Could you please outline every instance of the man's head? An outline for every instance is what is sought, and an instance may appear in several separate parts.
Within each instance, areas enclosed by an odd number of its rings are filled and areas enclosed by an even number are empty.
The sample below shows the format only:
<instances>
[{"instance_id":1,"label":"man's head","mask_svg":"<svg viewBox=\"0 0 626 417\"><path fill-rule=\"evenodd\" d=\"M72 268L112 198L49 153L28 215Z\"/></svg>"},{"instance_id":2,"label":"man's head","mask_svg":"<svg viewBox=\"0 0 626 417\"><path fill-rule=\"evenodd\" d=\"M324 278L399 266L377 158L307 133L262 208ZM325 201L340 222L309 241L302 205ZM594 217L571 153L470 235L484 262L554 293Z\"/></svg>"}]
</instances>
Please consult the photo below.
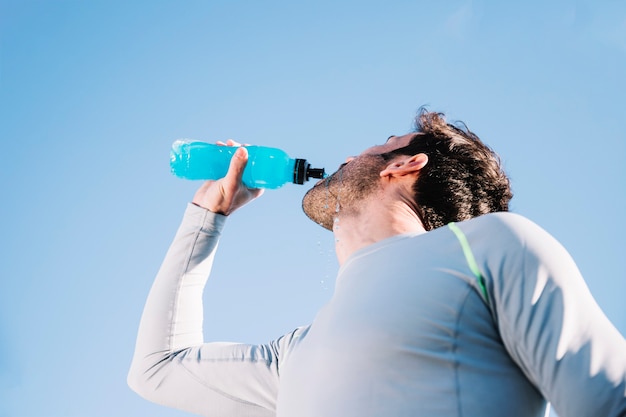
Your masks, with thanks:
<instances>
[{"instance_id":1,"label":"man's head","mask_svg":"<svg viewBox=\"0 0 626 417\"><path fill-rule=\"evenodd\" d=\"M509 180L501 166L499 157L472 132L464 125L454 125L447 123L443 114L421 110L415 120L415 135L407 146L392 151L382 155L384 159L390 160L399 155L412 155L422 153L428 155L428 162L421 170L413 187L417 213L427 231L444 225L452 221L463 221L489 212L508 211L509 200L513 197Z\"/></svg>"},{"instance_id":2,"label":"man's head","mask_svg":"<svg viewBox=\"0 0 626 417\"><path fill-rule=\"evenodd\" d=\"M362 201L373 196L380 189L381 176L393 170L397 164L400 170L414 168L415 180L412 187L413 199L411 206L418 216L426 230L431 230L453 221L462 221L490 212L507 211L512 194L509 181L502 169L498 156L464 125L454 125L447 123L443 114L421 109L415 120L415 131L407 135L390 137L385 144L370 148L341 166L335 173L309 191L302 202L306 214L327 229L332 230L333 211L342 209L358 211Z\"/></svg>"}]
</instances>

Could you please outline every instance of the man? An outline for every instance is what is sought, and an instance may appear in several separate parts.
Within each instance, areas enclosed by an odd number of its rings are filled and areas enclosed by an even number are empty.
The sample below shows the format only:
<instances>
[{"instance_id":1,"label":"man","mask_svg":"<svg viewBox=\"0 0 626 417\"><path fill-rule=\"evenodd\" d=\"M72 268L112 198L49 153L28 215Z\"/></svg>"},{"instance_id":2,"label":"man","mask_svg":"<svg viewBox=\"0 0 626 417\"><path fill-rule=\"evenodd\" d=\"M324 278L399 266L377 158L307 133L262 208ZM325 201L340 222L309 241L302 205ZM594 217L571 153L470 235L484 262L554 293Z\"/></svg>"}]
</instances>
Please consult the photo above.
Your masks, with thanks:
<instances>
[{"instance_id":1,"label":"man","mask_svg":"<svg viewBox=\"0 0 626 417\"><path fill-rule=\"evenodd\" d=\"M568 254L550 235L523 217L506 212L512 193L496 155L466 128L448 124L442 114L420 111L414 133L392 138L349 159L333 175L315 185L303 199L303 210L314 221L334 232L339 265L335 294L310 325L295 330L266 345L204 343L202 332L202 290L209 274L220 232L228 215L261 194L240 184L247 157L245 148L238 149L225 178L203 184L188 207L183 222L157 276L145 306L128 384L148 400L208 416L350 417L389 416L435 417L542 416L548 399L560 416L626 416L626 341L601 312Z\"/></svg>"}]
</instances>

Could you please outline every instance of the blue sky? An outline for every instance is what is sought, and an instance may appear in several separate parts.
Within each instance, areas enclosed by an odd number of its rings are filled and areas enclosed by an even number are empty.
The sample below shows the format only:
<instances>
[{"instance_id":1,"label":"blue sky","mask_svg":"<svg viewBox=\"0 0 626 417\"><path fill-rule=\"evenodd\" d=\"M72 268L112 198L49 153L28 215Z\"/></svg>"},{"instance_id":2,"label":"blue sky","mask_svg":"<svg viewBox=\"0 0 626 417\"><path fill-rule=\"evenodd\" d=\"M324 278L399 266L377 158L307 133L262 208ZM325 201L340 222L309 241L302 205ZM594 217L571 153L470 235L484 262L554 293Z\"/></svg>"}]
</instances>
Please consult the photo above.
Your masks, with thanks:
<instances>
[{"instance_id":1,"label":"blue sky","mask_svg":"<svg viewBox=\"0 0 626 417\"><path fill-rule=\"evenodd\" d=\"M212 141L228 139L277 147L331 171L347 157L411 128L413 116L421 104L446 113L450 120L462 120L500 154L514 185L513 211L530 217L558 238L575 258L600 306L621 332L626 334L626 276L622 263L626 255L626 135L622 124L626 111L626 3L616 0L503 2L499 1L202 1L0 0L0 134L3 150L0 180L3 197L0 211L2 254L0 269L0 416L183 416L187 414L147 403L129 390L125 382L143 302L188 201L199 184L174 178L168 171L169 145L178 137ZM299 203L308 186L286 185L237 212L229 220L205 298L205 336L210 339L263 343L312 320L317 309L331 296L336 268L331 235L302 215Z\"/></svg>"}]
</instances>

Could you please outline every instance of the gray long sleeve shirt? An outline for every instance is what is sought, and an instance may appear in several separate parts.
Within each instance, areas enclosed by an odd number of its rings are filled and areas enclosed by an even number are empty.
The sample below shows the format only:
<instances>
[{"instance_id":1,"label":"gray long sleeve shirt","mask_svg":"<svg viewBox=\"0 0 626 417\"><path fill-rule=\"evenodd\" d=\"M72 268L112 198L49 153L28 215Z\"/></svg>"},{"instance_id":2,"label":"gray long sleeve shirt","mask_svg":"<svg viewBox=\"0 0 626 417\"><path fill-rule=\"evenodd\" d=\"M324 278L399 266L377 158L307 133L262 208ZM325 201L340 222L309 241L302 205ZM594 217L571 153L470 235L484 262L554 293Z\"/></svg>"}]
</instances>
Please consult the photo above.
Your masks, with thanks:
<instances>
[{"instance_id":1,"label":"gray long sleeve shirt","mask_svg":"<svg viewBox=\"0 0 626 417\"><path fill-rule=\"evenodd\" d=\"M554 238L525 218L511 213L491 214L457 224L457 232L446 226L424 234L400 235L372 244L354 253L339 269L334 295L309 326L299 328L266 345L205 342L202 332L202 292L208 277L225 218L189 204L180 227L152 287L142 316L135 353L128 378L131 388L152 401L206 416L351 417L393 416L434 417L542 416L547 398L561 417L626 416L626 342L598 307L570 256Z\"/></svg>"}]
</instances>

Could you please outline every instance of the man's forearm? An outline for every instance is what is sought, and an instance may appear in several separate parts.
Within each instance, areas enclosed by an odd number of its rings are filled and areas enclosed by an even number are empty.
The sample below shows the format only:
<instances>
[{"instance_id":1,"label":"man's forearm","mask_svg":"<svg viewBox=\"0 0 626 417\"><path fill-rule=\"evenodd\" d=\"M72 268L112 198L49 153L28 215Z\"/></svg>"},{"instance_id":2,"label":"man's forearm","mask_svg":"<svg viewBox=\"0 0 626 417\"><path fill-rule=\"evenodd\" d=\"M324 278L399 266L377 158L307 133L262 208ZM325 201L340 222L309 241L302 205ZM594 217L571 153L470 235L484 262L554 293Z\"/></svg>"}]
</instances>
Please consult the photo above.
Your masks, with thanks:
<instances>
[{"instance_id":1,"label":"man's forearm","mask_svg":"<svg viewBox=\"0 0 626 417\"><path fill-rule=\"evenodd\" d=\"M191 204L187 208L184 218L168 251L151 289L145 305L139 328L134 356L128 378L129 385L136 390L141 390L153 373L154 366L176 351L203 343L202 322L203 317L202 300L202 291L211 269L221 230L226 218Z\"/></svg>"}]
</instances>

